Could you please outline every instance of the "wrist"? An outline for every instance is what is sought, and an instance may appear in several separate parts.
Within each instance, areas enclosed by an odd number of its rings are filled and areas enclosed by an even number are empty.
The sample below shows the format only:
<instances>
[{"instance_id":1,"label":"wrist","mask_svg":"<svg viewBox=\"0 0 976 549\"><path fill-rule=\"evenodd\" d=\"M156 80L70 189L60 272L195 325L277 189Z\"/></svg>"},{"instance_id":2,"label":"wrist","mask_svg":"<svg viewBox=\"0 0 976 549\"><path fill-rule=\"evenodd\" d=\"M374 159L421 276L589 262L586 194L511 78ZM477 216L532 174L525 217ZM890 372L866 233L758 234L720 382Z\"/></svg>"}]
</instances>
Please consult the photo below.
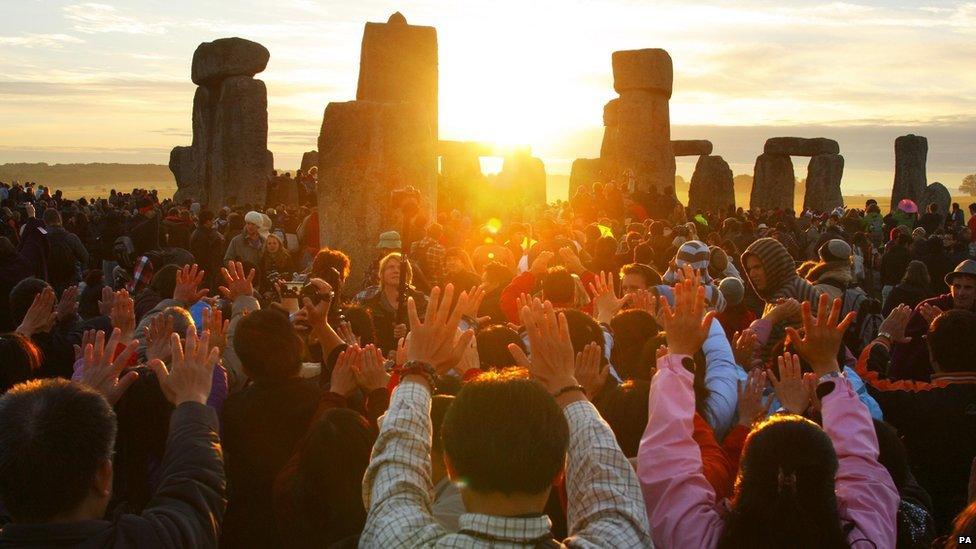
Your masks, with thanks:
<instances>
[{"instance_id":1,"label":"wrist","mask_svg":"<svg viewBox=\"0 0 976 549\"><path fill-rule=\"evenodd\" d=\"M174 400L174 406L178 406L184 403L189 402L193 402L205 405L207 405L208 395L198 395L181 395L177 396Z\"/></svg>"},{"instance_id":2,"label":"wrist","mask_svg":"<svg viewBox=\"0 0 976 549\"><path fill-rule=\"evenodd\" d=\"M836 374L839 375L840 368L836 359L831 361L818 364L811 363L811 368L816 375L821 378L825 376Z\"/></svg>"},{"instance_id":3,"label":"wrist","mask_svg":"<svg viewBox=\"0 0 976 549\"><path fill-rule=\"evenodd\" d=\"M433 392L433 386L429 378L422 374L409 372L402 376L401 381L409 381L423 386L429 390L429 391Z\"/></svg>"}]
</instances>

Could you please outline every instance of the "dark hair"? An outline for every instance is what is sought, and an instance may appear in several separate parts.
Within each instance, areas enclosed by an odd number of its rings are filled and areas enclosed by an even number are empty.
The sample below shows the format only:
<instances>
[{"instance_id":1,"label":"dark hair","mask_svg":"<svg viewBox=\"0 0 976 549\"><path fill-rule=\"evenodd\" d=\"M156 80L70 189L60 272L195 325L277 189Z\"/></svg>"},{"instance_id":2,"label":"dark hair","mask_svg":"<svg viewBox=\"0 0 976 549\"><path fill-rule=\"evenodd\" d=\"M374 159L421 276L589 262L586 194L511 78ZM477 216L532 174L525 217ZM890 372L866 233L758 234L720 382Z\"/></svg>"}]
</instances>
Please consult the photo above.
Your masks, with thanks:
<instances>
[{"instance_id":1,"label":"dark hair","mask_svg":"<svg viewBox=\"0 0 976 549\"><path fill-rule=\"evenodd\" d=\"M736 482L734 502L718 547L793 547L832 548L849 547L841 528L835 492L835 477L838 467L838 460L831 440L821 428L809 420L793 415L779 415L767 420L752 431L745 442L739 475Z\"/></svg>"},{"instance_id":2,"label":"dark hair","mask_svg":"<svg viewBox=\"0 0 976 549\"><path fill-rule=\"evenodd\" d=\"M497 492L508 495L515 493L536 494L546 492L564 466L569 440L569 428L565 417L553 398L537 383L524 377L520 379L510 372L485 372L463 386L444 418L442 437L445 451L456 473L470 489L483 493Z\"/></svg>"},{"instance_id":3,"label":"dark hair","mask_svg":"<svg viewBox=\"0 0 976 549\"><path fill-rule=\"evenodd\" d=\"M164 299L172 298L176 285L176 277L179 267L174 264L169 264L162 267L155 272L148 286Z\"/></svg>"},{"instance_id":4,"label":"dark hair","mask_svg":"<svg viewBox=\"0 0 976 549\"><path fill-rule=\"evenodd\" d=\"M942 313L932 321L926 338L932 357L936 364L937 371L948 372L960 372L972 370L973 358L976 354L976 314L970 311L953 309Z\"/></svg>"},{"instance_id":5,"label":"dark hair","mask_svg":"<svg viewBox=\"0 0 976 549\"><path fill-rule=\"evenodd\" d=\"M916 260L912 260L908 265L904 274L900 282L923 288L928 288L930 285L930 277L928 268L923 262Z\"/></svg>"},{"instance_id":6,"label":"dark hair","mask_svg":"<svg viewBox=\"0 0 976 549\"><path fill-rule=\"evenodd\" d=\"M611 360L617 372L625 379L636 379L649 380L651 376L651 371L655 363L657 340L656 336L660 331L660 327L655 320L648 312L637 309L629 309L618 312L611 320L610 324L614 338L614 342L611 348Z\"/></svg>"},{"instance_id":7,"label":"dark hair","mask_svg":"<svg viewBox=\"0 0 976 549\"><path fill-rule=\"evenodd\" d=\"M322 278L332 284L331 278L327 278L327 273L330 268L334 269L343 283L350 275L350 258L342 251L329 248L323 248L314 257L310 271L310 278ZM339 293L342 287L334 287L333 290Z\"/></svg>"},{"instance_id":8,"label":"dark hair","mask_svg":"<svg viewBox=\"0 0 976 549\"><path fill-rule=\"evenodd\" d=\"M202 225L213 220L214 218L214 213L209 210L204 210L199 213L198 218L198 224Z\"/></svg>"},{"instance_id":9,"label":"dark hair","mask_svg":"<svg viewBox=\"0 0 976 549\"><path fill-rule=\"evenodd\" d=\"M82 385L62 379L44 379L17 385L0 398L0 497L15 522L42 523L76 508L88 495L97 472L104 462L111 460L116 432L116 418L111 407L100 394Z\"/></svg>"},{"instance_id":10,"label":"dark hair","mask_svg":"<svg viewBox=\"0 0 976 549\"><path fill-rule=\"evenodd\" d=\"M517 332L504 324L495 324L479 330L476 336L477 349L482 370L500 369L515 366L515 360L507 346L514 343L526 351L525 345Z\"/></svg>"},{"instance_id":11,"label":"dark hair","mask_svg":"<svg viewBox=\"0 0 976 549\"><path fill-rule=\"evenodd\" d=\"M376 342L376 335L372 315L369 309L360 305L350 305L342 308L342 314L350 325L353 332L358 338L361 346L369 345Z\"/></svg>"},{"instance_id":12,"label":"dark hair","mask_svg":"<svg viewBox=\"0 0 976 549\"><path fill-rule=\"evenodd\" d=\"M649 288L653 286L662 284L662 277L658 271L646 264L640 263L630 263L621 267L620 272L621 279L626 275L634 274L640 276L644 279L646 286Z\"/></svg>"},{"instance_id":13,"label":"dark hair","mask_svg":"<svg viewBox=\"0 0 976 549\"><path fill-rule=\"evenodd\" d=\"M10 314L13 325L18 325L22 322L36 295L40 293L50 285L47 282L38 278L30 277L22 280L16 284L10 292L9 299Z\"/></svg>"},{"instance_id":14,"label":"dark hair","mask_svg":"<svg viewBox=\"0 0 976 549\"><path fill-rule=\"evenodd\" d=\"M879 450L878 461L889 473L896 488L901 491L910 477L910 466L906 448L902 442L895 427L884 421L873 419L874 426L878 442Z\"/></svg>"},{"instance_id":15,"label":"dark hair","mask_svg":"<svg viewBox=\"0 0 976 549\"><path fill-rule=\"evenodd\" d=\"M43 361L42 353L30 338L16 332L14 333L0 335L0 354L3 358L3 364L0 368L0 393L4 393L15 385L31 379L40 367Z\"/></svg>"},{"instance_id":16,"label":"dark hair","mask_svg":"<svg viewBox=\"0 0 976 549\"><path fill-rule=\"evenodd\" d=\"M544 299L548 300L555 304L569 304L573 303L575 296L575 282L572 276L565 267L557 266L549 268L547 272L542 279L542 289Z\"/></svg>"},{"instance_id":17,"label":"dark hair","mask_svg":"<svg viewBox=\"0 0 976 549\"><path fill-rule=\"evenodd\" d=\"M562 309L561 312L565 315L567 322L574 351L577 353L582 351L586 345L592 342L600 346L602 356L605 343L604 331L598 322L590 316L577 309Z\"/></svg>"},{"instance_id":18,"label":"dark hair","mask_svg":"<svg viewBox=\"0 0 976 549\"><path fill-rule=\"evenodd\" d=\"M262 309L250 313L238 323L234 337L234 349L240 359L242 368L247 375L257 381L272 381L286 379L297 375L301 367L304 345L301 339L290 322L287 315L274 309Z\"/></svg>"},{"instance_id":19,"label":"dark hair","mask_svg":"<svg viewBox=\"0 0 976 549\"><path fill-rule=\"evenodd\" d=\"M45 225L52 226L60 226L62 223L62 218L58 210L52 207L46 208L43 213L43 220Z\"/></svg>"},{"instance_id":20,"label":"dark hair","mask_svg":"<svg viewBox=\"0 0 976 549\"><path fill-rule=\"evenodd\" d=\"M443 452L443 441L442 434L444 419L448 411L453 404L456 397L448 394L437 394L432 397L431 402L431 409L430 413L432 425L432 451Z\"/></svg>"},{"instance_id":21,"label":"dark hair","mask_svg":"<svg viewBox=\"0 0 976 549\"><path fill-rule=\"evenodd\" d=\"M645 430L648 419L648 404L650 381L646 379L629 379L620 384L606 389L599 394L594 403L600 414L609 425L614 433L618 444L626 457L631 458L636 457L641 439Z\"/></svg>"},{"instance_id":22,"label":"dark hair","mask_svg":"<svg viewBox=\"0 0 976 549\"><path fill-rule=\"evenodd\" d=\"M514 275L511 269L505 265L494 261L492 261L484 266L484 275L488 282L501 287L504 287L508 285L514 277Z\"/></svg>"},{"instance_id":23,"label":"dark hair","mask_svg":"<svg viewBox=\"0 0 976 549\"><path fill-rule=\"evenodd\" d=\"M297 530L289 534L288 538L306 541L311 545L322 547L360 533L365 523L366 513L362 498L362 482L375 438L375 432L366 419L356 412L345 408L335 408L326 411L309 429L307 440L302 448L293 486L296 520L294 525Z\"/></svg>"}]
</instances>

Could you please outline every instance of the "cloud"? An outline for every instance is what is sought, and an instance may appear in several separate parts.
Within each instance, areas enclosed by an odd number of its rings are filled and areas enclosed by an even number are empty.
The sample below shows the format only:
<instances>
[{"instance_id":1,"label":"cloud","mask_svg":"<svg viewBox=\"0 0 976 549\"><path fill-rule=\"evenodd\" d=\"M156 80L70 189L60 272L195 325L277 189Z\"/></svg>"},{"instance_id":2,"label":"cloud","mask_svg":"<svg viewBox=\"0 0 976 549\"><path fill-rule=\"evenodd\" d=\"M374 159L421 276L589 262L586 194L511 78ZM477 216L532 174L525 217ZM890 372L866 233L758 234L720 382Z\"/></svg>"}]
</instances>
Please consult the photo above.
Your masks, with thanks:
<instances>
[{"instance_id":1,"label":"cloud","mask_svg":"<svg viewBox=\"0 0 976 549\"><path fill-rule=\"evenodd\" d=\"M151 34L165 34L172 23L165 21L147 23L131 16L123 15L116 7L106 4L89 2L64 6L63 10L67 19L74 22L73 27L76 31L90 34L101 33Z\"/></svg>"},{"instance_id":2,"label":"cloud","mask_svg":"<svg viewBox=\"0 0 976 549\"><path fill-rule=\"evenodd\" d=\"M30 48L61 48L66 44L78 44L86 42L82 39L74 36L59 33L51 34L44 34L29 33L19 36L0 36L0 45L15 46Z\"/></svg>"}]
</instances>

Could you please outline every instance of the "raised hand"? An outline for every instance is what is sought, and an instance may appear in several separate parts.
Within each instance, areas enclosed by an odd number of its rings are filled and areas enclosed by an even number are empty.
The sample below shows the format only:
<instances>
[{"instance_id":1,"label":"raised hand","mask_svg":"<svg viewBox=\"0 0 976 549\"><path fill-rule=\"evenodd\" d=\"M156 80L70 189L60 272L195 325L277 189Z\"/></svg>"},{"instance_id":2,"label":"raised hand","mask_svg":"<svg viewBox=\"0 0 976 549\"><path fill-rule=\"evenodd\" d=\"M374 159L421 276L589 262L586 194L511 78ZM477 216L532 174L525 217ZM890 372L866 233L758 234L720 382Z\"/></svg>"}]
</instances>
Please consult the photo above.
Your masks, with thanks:
<instances>
[{"instance_id":1,"label":"raised hand","mask_svg":"<svg viewBox=\"0 0 976 549\"><path fill-rule=\"evenodd\" d=\"M783 322L787 322L794 323L801 318L801 304L795 299L792 298L788 299L780 299L777 304L764 314L763 318L773 324L777 324Z\"/></svg>"},{"instance_id":2,"label":"raised hand","mask_svg":"<svg viewBox=\"0 0 976 549\"><path fill-rule=\"evenodd\" d=\"M131 355L138 346L138 342L134 340L128 341L124 349L113 359L114 353L119 344L123 342L121 330L115 328L106 346L104 331L99 331L95 334L93 343L86 343L83 352L83 363L80 369L73 375L73 379L90 387L103 395L109 403L114 405L138 377L138 373L132 371L119 378L120 374L127 364Z\"/></svg>"},{"instance_id":3,"label":"raised hand","mask_svg":"<svg viewBox=\"0 0 976 549\"><path fill-rule=\"evenodd\" d=\"M102 287L101 295L101 299L98 304L99 306L99 314L103 316L110 316L115 298L117 294L111 287L107 285Z\"/></svg>"},{"instance_id":4,"label":"raised hand","mask_svg":"<svg viewBox=\"0 0 976 549\"><path fill-rule=\"evenodd\" d=\"M390 380L390 376L386 371L384 367L384 361L381 350L374 345L370 344L362 350L361 359L353 363L352 368L356 382L361 389L366 393L387 387Z\"/></svg>"},{"instance_id":5,"label":"raised hand","mask_svg":"<svg viewBox=\"0 0 976 549\"><path fill-rule=\"evenodd\" d=\"M886 333L891 335L891 343L905 343L911 341L912 337L906 337L905 332L911 312L911 308L905 304L900 304L891 311L888 316L882 323L879 328L879 333Z\"/></svg>"},{"instance_id":6,"label":"raised hand","mask_svg":"<svg viewBox=\"0 0 976 549\"><path fill-rule=\"evenodd\" d=\"M602 351L600 346L593 341L585 346L583 350L576 354L575 365L575 377L586 390L587 397L592 400L604 387L609 376L609 365L602 365Z\"/></svg>"},{"instance_id":7,"label":"raised hand","mask_svg":"<svg viewBox=\"0 0 976 549\"><path fill-rule=\"evenodd\" d=\"M642 289L629 294L630 298L630 304L632 308L645 311L657 320L658 313L658 298L655 292L651 290Z\"/></svg>"},{"instance_id":8,"label":"raised hand","mask_svg":"<svg viewBox=\"0 0 976 549\"><path fill-rule=\"evenodd\" d=\"M485 296L484 290L480 286L476 286L467 291L468 301L464 310L462 310L462 316L474 320L476 324L480 326L490 321L490 316L478 316L478 311L480 310L482 302Z\"/></svg>"},{"instance_id":9,"label":"raised hand","mask_svg":"<svg viewBox=\"0 0 976 549\"><path fill-rule=\"evenodd\" d=\"M569 247L564 247L559 249L559 254L567 270L571 273L579 275L585 272L585 269L579 257L575 251Z\"/></svg>"},{"instance_id":10,"label":"raised hand","mask_svg":"<svg viewBox=\"0 0 976 549\"><path fill-rule=\"evenodd\" d=\"M844 319L838 322L842 306L841 299L834 299L832 306L828 309L829 296L822 294L819 299L816 319L811 315L811 302L805 301L802 305L802 321L804 333L802 337L794 327L787 327L786 332L797 353L807 361L818 377L830 372L838 371L837 355L840 347L844 332L856 317L856 313L852 311L846 315Z\"/></svg>"},{"instance_id":11,"label":"raised hand","mask_svg":"<svg viewBox=\"0 0 976 549\"><path fill-rule=\"evenodd\" d=\"M210 334L210 344L218 348L223 351L227 343L227 332L229 328L230 320L224 320L220 308L211 307L203 310L203 314L202 323L203 331L208 331Z\"/></svg>"},{"instance_id":12,"label":"raised hand","mask_svg":"<svg viewBox=\"0 0 976 549\"><path fill-rule=\"evenodd\" d=\"M81 345L73 345L75 361L81 360L84 356L84 350L89 345L94 345L97 331L94 329L87 329L83 333Z\"/></svg>"},{"instance_id":13,"label":"raised hand","mask_svg":"<svg viewBox=\"0 0 976 549\"><path fill-rule=\"evenodd\" d=\"M758 344L758 337L751 329L747 328L741 332L736 332L733 337L732 343L733 353L736 363L742 368L747 370L751 369L755 349Z\"/></svg>"},{"instance_id":14,"label":"raised hand","mask_svg":"<svg viewBox=\"0 0 976 549\"><path fill-rule=\"evenodd\" d=\"M227 266L220 269L227 286L220 286L218 289L223 296L232 302L239 296L249 296L253 295L253 281L257 272L252 268L245 276L243 265L241 262L228 261Z\"/></svg>"},{"instance_id":15,"label":"raised hand","mask_svg":"<svg viewBox=\"0 0 976 549\"><path fill-rule=\"evenodd\" d=\"M533 261L529 270L537 277L544 275L546 273L550 263L554 257L553 253L549 251L541 251Z\"/></svg>"},{"instance_id":16,"label":"raised hand","mask_svg":"<svg viewBox=\"0 0 976 549\"><path fill-rule=\"evenodd\" d=\"M134 301L125 289L122 289L117 292L112 300L112 305L109 316L113 327L121 329L122 335L122 340L127 341L133 338L136 326L134 307Z\"/></svg>"},{"instance_id":17,"label":"raised hand","mask_svg":"<svg viewBox=\"0 0 976 549\"><path fill-rule=\"evenodd\" d=\"M459 338L455 337L461 317L461 312L467 305L468 295L463 291L456 306L451 310L454 293L453 284L448 284L442 293L438 286L431 291L430 299L423 322L419 319L416 303L412 297L408 298L407 306L411 339L407 355L409 361L417 361L430 364L442 375L452 370L462 356L474 335L472 330L465 331Z\"/></svg>"},{"instance_id":18,"label":"raised hand","mask_svg":"<svg viewBox=\"0 0 976 549\"><path fill-rule=\"evenodd\" d=\"M187 328L185 348L181 343L179 335L175 333L170 335L171 351L171 364L169 369L159 360L153 360L147 365L156 373L162 393L175 407L186 402L197 402L206 405L212 386L213 370L221 351L216 347L209 347L210 335L205 331L201 337L197 336L195 328L191 326Z\"/></svg>"},{"instance_id":19,"label":"raised hand","mask_svg":"<svg viewBox=\"0 0 976 549\"><path fill-rule=\"evenodd\" d=\"M944 312L938 307L929 303L921 303L917 309L926 322L927 325L931 325L935 318Z\"/></svg>"},{"instance_id":20,"label":"raised hand","mask_svg":"<svg viewBox=\"0 0 976 549\"><path fill-rule=\"evenodd\" d=\"M701 347L708 335L715 312L713 311L705 312L705 289L698 284L696 277L687 277L674 286L675 306L673 310L664 296L659 297L659 322L665 330L670 354L693 356Z\"/></svg>"},{"instance_id":21,"label":"raised hand","mask_svg":"<svg viewBox=\"0 0 976 549\"><path fill-rule=\"evenodd\" d=\"M614 281L615 276L606 272L601 272L594 283L589 283L589 291L593 297L597 319L601 323L609 323L614 315L629 301L629 296L618 297L615 290Z\"/></svg>"},{"instance_id":22,"label":"raised hand","mask_svg":"<svg viewBox=\"0 0 976 549\"><path fill-rule=\"evenodd\" d=\"M314 299L308 296L302 296L302 309L307 311L307 319L312 331L317 333L322 331L327 326L328 320L328 316L335 293L331 285L327 282L319 278L314 278L309 281L309 285L314 287L317 297Z\"/></svg>"},{"instance_id":23,"label":"raised hand","mask_svg":"<svg viewBox=\"0 0 976 549\"><path fill-rule=\"evenodd\" d=\"M408 335L399 339L398 340L397 347L394 356L395 365L401 366L407 362L408 356L410 336Z\"/></svg>"},{"instance_id":24,"label":"raised hand","mask_svg":"<svg viewBox=\"0 0 976 549\"><path fill-rule=\"evenodd\" d=\"M763 395L767 376L765 371L759 367L750 371L745 381L739 381L737 389L738 399L738 424L750 428L754 423L763 418L767 414L769 406L769 399L764 402Z\"/></svg>"},{"instance_id":25,"label":"raised hand","mask_svg":"<svg viewBox=\"0 0 976 549\"><path fill-rule=\"evenodd\" d=\"M209 293L209 289L199 289L205 274L204 270L199 269L197 264L185 265L176 272L176 284L173 295L173 299L187 304L191 306Z\"/></svg>"},{"instance_id":26,"label":"raised hand","mask_svg":"<svg viewBox=\"0 0 976 549\"><path fill-rule=\"evenodd\" d=\"M785 353L777 357L778 371L778 379L776 375L768 376L781 405L791 413L801 415L806 411L810 403L810 393L808 384L804 381L799 358L796 354Z\"/></svg>"},{"instance_id":27,"label":"raised hand","mask_svg":"<svg viewBox=\"0 0 976 549\"><path fill-rule=\"evenodd\" d=\"M351 327L351 324L347 321L341 321L337 332L339 336L345 344L351 346L360 344L360 340L359 336L356 336Z\"/></svg>"},{"instance_id":28,"label":"raised hand","mask_svg":"<svg viewBox=\"0 0 976 549\"><path fill-rule=\"evenodd\" d=\"M166 314L159 314L152 317L146 332L146 342L147 344L145 353L147 360L154 360L166 361L170 359L171 345L170 335L174 334L174 321L173 317Z\"/></svg>"},{"instance_id":29,"label":"raised hand","mask_svg":"<svg viewBox=\"0 0 976 549\"><path fill-rule=\"evenodd\" d=\"M530 360L520 347L514 344L507 346L517 364L528 369L532 377L540 382L549 392L553 394L566 387L579 385L575 375L575 355L569 333L568 323L563 313L556 314L551 303L547 301L543 304L540 300L534 299L531 306L521 309L521 319L528 335L531 352Z\"/></svg>"},{"instance_id":30,"label":"raised hand","mask_svg":"<svg viewBox=\"0 0 976 549\"><path fill-rule=\"evenodd\" d=\"M358 389L357 380L354 371L354 364L362 364L364 351L357 346L350 346L339 354L331 375L330 391L348 398Z\"/></svg>"},{"instance_id":31,"label":"raised hand","mask_svg":"<svg viewBox=\"0 0 976 549\"><path fill-rule=\"evenodd\" d=\"M42 291L35 296L33 301L20 325L19 325L15 331L29 338L36 333L44 333L49 332L54 325L57 319L57 313L54 308L56 298L54 291L51 287L45 287Z\"/></svg>"},{"instance_id":32,"label":"raised hand","mask_svg":"<svg viewBox=\"0 0 976 549\"><path fill-rule=\"evenodd\" d=\"M56 311L58 320L62 321L70 318L74 318L79 307L78 298L79 291L77 285L72 285L64 290L57 304Z\"/></svg>"}]
</instances>

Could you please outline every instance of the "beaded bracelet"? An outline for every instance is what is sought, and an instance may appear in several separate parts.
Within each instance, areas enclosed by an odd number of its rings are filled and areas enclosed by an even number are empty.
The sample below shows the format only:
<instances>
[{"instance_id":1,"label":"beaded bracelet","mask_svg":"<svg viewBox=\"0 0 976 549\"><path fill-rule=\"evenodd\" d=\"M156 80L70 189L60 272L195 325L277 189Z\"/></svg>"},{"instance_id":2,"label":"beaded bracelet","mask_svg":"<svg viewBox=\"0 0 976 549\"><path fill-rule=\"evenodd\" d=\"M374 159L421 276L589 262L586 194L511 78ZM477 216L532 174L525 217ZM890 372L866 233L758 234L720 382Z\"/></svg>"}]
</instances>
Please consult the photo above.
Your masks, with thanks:
<instances>
[{"instance_id":1,"label":"beaded bracelet","mask_svg":"<svg viewBox=\"0 0 976 549\"><path fill-rule=\"evenodd\" d=\"M579 391L586 395L586 390L583 386L579 385L570 385L560 389L553 394L553 398L558 398L563 395L570 392L575 391Z\"/></svg>"}]
</instances>

